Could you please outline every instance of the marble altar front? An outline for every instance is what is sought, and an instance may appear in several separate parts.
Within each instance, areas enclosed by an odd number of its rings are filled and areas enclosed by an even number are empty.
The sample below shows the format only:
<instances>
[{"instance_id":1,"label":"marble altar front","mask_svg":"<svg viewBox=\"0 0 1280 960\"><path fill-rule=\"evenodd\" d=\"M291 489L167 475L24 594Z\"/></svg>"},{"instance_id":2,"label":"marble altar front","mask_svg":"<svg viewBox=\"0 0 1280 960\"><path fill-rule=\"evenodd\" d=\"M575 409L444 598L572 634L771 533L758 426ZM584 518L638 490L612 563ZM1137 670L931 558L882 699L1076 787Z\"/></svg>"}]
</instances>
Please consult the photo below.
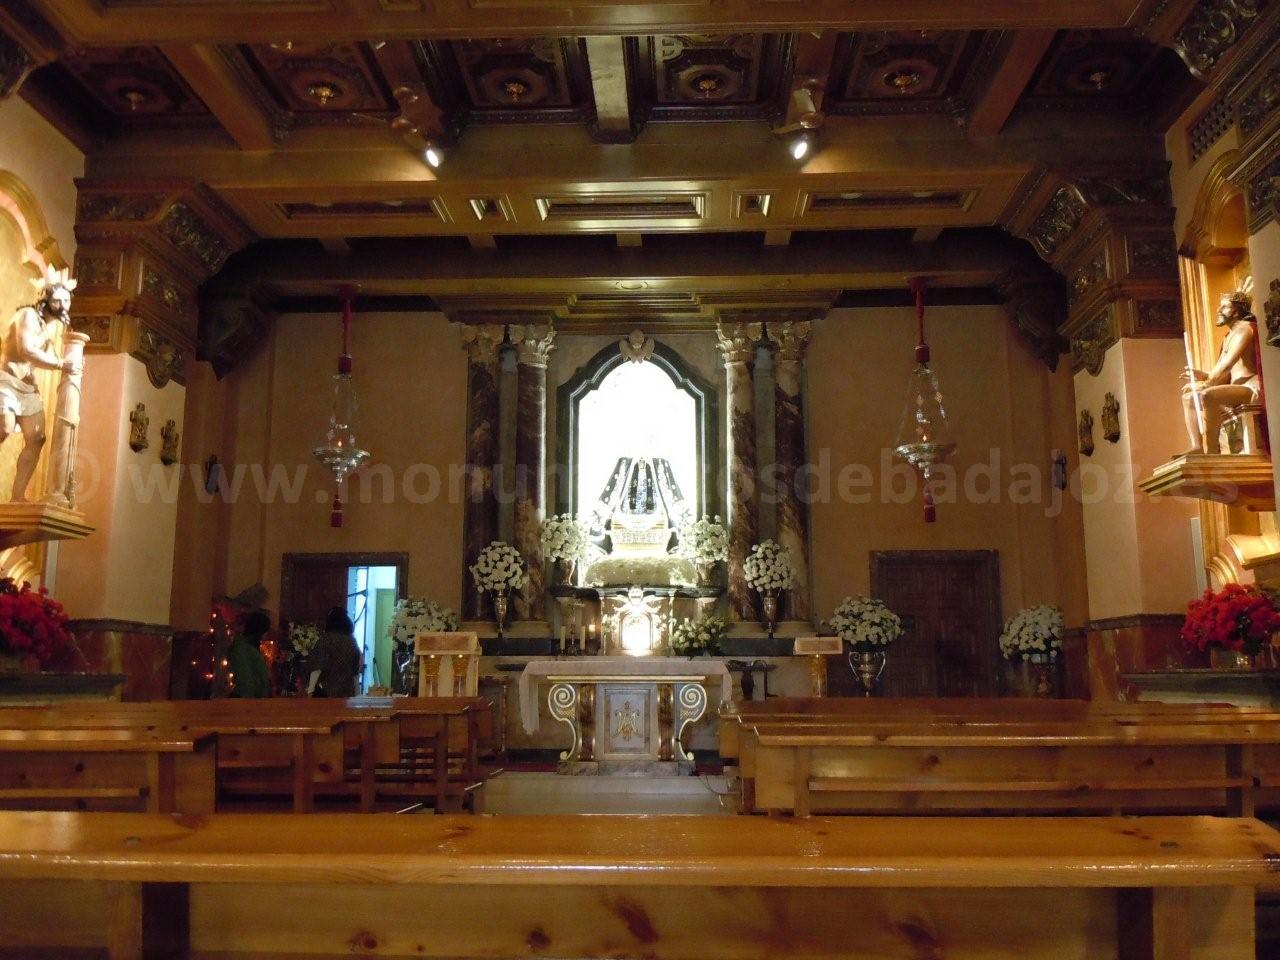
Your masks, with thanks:
<instances>
[{"instance_id":1,"label":"marble altar front","mask_svg":"<svg viewBox=\"0 0 1280 960\"><path fill-rule=\"evenodd\" d=\"M715 696L717 704L732 700L732 680L722 660L706 658L646 657L572 657L531 660L519 679L520 714L525 732L533 735L539 728L539 703L544 686L549 714L569 728L571 742L560 754L562 773L679 773L692 771L693 755L681 744L684 732L706 714L709 698Z\"/></svg>"}]
</instances>

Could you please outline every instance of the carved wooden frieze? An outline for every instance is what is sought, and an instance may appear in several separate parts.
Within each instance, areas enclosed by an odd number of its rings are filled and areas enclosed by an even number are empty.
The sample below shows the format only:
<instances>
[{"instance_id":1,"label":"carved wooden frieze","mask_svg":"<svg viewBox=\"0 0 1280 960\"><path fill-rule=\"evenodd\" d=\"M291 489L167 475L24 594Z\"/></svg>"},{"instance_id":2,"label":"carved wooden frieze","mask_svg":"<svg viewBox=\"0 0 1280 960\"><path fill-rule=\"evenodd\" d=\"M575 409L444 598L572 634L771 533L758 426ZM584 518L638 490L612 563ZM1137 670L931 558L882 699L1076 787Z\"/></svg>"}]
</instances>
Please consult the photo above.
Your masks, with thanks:
<instances>
[{"instance_id":1,"label":"carved wooden frieze","mask_svg":"<svg viewBox=\"0 0 1280 960\"><path fill-rule=\"evenodd\" d=\"M1081 411L1078 426L1078 444L1079 452L1085 456L1092 456L1095 446L1093 435L1094 419L1090 411L1086 409Z\"/></svg>"},{"instance_id":2,"label":"carved wooden frieze","mask_svg":"<svg viewBox=\"0 0 1280 960\"><path fill-rule=\"evenodd\" d=\"M111 347L114 341L114 333L117 319L111 315L73 315L71 325L73 329L90 337L88 348L99 347Z\"/></svg>"},{"instance_id":3,"label":"carved wooden frieze","mask_svg":"<svg viewBox=\"0 0 1280 960\"><path fill-rule=\"evenodd\" d=\"M217 273L230 255L231 249L225 240L203 219L184 203L180 201L171 206L160 223L160 231L174 247L203 264L210 274Z\"/></svg>"},{"instance_id":4,"label":"carved wooden frieze","mask_svg":"<svg viewBox=\"0 0 1280 960\"><path fill-rule=\"evenodd\" d=\"M1160 235L1142 235L1130 237L1127 241L1131 272L1146 274L1167 274L1177 272L1177 249L1172 235L1162 234Z\"/></svg>"},{"instance_id":5,"label":"carved wooden frieze","mask_svg":"<svg viewBox=\"0 0 1280 960\"><path fill-rule=\"evenodd\" d=\"M1273 346L1280 346L1280 279L1273 279L1270 283L1268 297L1264 304L1264 312L1267 331L1266 342Z\"/></svg>"},{"instance_id":6,"label":"carved wooden frieze","mask_svg":"<svg viewBox=\"0 0 1280 960\"><path fill-rule=\"evenodd\" d=\"M1245 32L1259 17L1269 0L1201 0L1174 36L1172 46L1194 75L1203 79L1213 72L1223 58L1240 39Z\"/></svg>"},{"instance_id":7,"label":"carved wooden frieze","mask_svg":"<svg viewBox=\"0 0 1280 960\"><path fill-rule=\"evenodd\" d=\"M1256 233L1264 226L1280 214L1280 157L1276 157L1249 178L1245 190L1248 218L1248 229L1251 234Z\"/></svg>"},{"instance_id":8,"label":"carved wooden frieze","mask_svg":"<svg viewBox=\"0 0 1280 960\"><path fill-rule=\"evenodd\" d=\"M181 383L185 382L184 372L185 352L182 347L160 333L146 326L140 326L138 346L131 354L144 363L151 383L158 388L164 388L171 380Z\"/></svg>"},{"instance_id":9,"label":"carved wooden frieze","mask_svg":"<svg viewBox=\"0 0 1280 960\"><path fill-rule=\"evenodd\" d=\"M77 215L79 223L106 222L137 222L148 221L159 215L168 197L159 193L131 193L83 192L79 195Z\"/></svg>"},{"instance_id":10,"label":"carved wooden frieze","mask_svg":"<svg viewBox=\"0 0 1280 960\"><path fill-rule=\"evenodd\" d=\"M1175 300L1143 300L1135 302L1135 334L1157 334L1161 332L1182 331L1183 325L1180 307Z\"/></svg>"},{"instance_id":11,"label":"carved wooden frieze","mask_svg":"<svg viewBox=\"0 0 1280 960\"><path fill-rule=\"evenodd\" d=\"M1044 258L1051 258L1080 224L1088 209L1084 198L1076 187L1070 184L1063 184L1053 195L1031 226L1029 239Z\"/></svg>"},{"instance_id":12,"label":"carved wooden frieze","mask_svg":"<svg viewBox=\"0 0 1280 960\"><path fill-rule=\"evenodd\" d=\"M1094 376L1099 375L1102 369L1106 351L1116 340L1115 330L1108 313L1104 311L1088 322L1070 338L1070 350L1074 369L1078 371L1082 369Z\"/></svg>"},{"instance_id":13,"label":"carved wooden frieze","mask_svg":"<svg viewBox=\"0 0 1280 960\"><path fill-rule=\"evenodd\" d=\"M1097 287L1108 279L1106 256L1105 251L1100 251L1075 272L1070 281L1069 288L1070 299L1073 304L1085 300Z\"/></svg>"},{"instance_id":14,"label":"carved wooden frieze","mask_svg":"<svg viewBox=\"0 0 1280 960\"><path fill-rule=\"evenodd\" d=\"M175 314L183 314L188 306L186 297L179 286L164 275L149 263L144 262L142 270L141 291L144 295L154 298Z\"/></svg>"},{"instance_id":15,"label":"carved wooden frieze","mask_svg":"<svg viewBox=\"0 0 1280 960\"><path fill-rule=\"evenodd\" d=\"M0 29L0 101L16 93L30 72L36 65L35 61L27 50L7 33Z\"/></svg>"},{"instance_id":16,"label":"carved wooden frieze","mask_svg":"<svg viewBox=\"0 0 1280 960\"><path fill-rule=\"evenodd\" d=\"M80 250L76 254L74 274L81 288L89 288L93 287L117 290L120 284L121 258L118 253L98 254Z\"/></svg>"},{"instance_id":17,"label":"carved wooden frieze","mask_svg":"<svg viewBox=\"0 0 1280 960\"><path fill-rule=\"evenodd\" d=\"M1236 100L1234 106L1235 119L1243 136L1248 137L1262 127L1280 104L1280 62L1275 62L1241 95Z\"/></svg>"}]
</instances>

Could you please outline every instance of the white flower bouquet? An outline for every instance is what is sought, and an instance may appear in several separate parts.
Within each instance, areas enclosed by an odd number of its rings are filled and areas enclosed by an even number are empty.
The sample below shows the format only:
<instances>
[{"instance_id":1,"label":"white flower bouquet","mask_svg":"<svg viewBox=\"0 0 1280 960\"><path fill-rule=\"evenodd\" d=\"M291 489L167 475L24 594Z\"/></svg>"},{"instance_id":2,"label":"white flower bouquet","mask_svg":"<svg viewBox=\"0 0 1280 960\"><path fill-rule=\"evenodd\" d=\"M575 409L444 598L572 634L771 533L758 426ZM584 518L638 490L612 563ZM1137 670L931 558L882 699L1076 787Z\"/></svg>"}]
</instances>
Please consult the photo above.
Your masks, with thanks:
<instances>
[{"instance_id":1,"label":"white flower bouquet","mask_svg":"<svg viewBox=\"0 0 1280 960\"><path fill-rule=\"evenodd\" d=\"M404 647L411 645L419 634L427 632L452 632L458 629L458 619L455 612L433 601L423 598L405 598L397 602L387 633L395 646Z\"/></svg>"},{"instance_id":2,"label":"white flower bouquet","mask_svg":"<svg viewBox=\"0 0 1280 960\"><path fill-rule=\"evenodd\" d=\"M521 590L527 581L527 576L520 553L512 546L502 541L493 541L479 554L475 563L469 568L477 589L482 592L499 593Z\"/></svg>"},{"instance_id":3,"label":"white flower bouquet","mask_svg":"<svg viewBox=\"0 0 1280 960\"><path fill-rule=\"evenodd\" d=\"M711 518L704 517L686 524L679 529L678 538L677 555L696 563L708 565L727 560L729 539L727 530L719 516Z\"/></svg>"},{"instance_id":4,"label":"white flower bouquet","mask_svg":"<svg viewBox=\"0 0 1280 960\"><path fill-rule=\"evenodd\" d=\"M1054 659L1060 650L1065 619L1060 609L1050 605L1038 605L1023 610L1007 621L999 640L1000 651L1007 660Z\"/></svg>"},{"instance_id":5,"label":"white flower bouquet","mask_svg":"<svg viewBox=\"0 0 1280 960\"><path fill-rule=\"evenodd\" d=\"M586 555L588 545L584 526L577 518L570 514L550 516L543 522L541 536L544 555L550 562L560 560L571 562L581 559Z\"/></svg>"},{"instance_id":6,"label":"white flower bouquet","mask_svg":"<svg viewBox=\"0 0 1280 960\"><path fill-rule=\"evenodd\" d=\"M901 619L880 600L863 596L845 598L837 608L828 622L831 629L856 651L864 653L873 653L898 639L902 633Z\"/></svg>"},{"instance_id":7,"label":"white flower bouquet","mask_svg":"<svg viewBox=\"0 0 1280 960\"><path fill-rule=\"evenodd\" d=\"M309 655L319 641L321 632L315 625L304 623L291 623L289 627L288 636L293 655L299 657L305 657Z\"/></svg>"},{"instance_id":8,"label":"white flower bouquet","mask_svg":"<svg viewBox=\"0 0 1280 960\"><path fill-rule=\"evenodd\" d=\"M696 621L686 619L672 623L669 635L669 645L673 654L682 656L715 655L720 652L721 644L728 632L728 624L724 618L712 616L703 618Z\"/></svg>"},{"instance_id":9,"label":"white flower bouquet","mask_svg":"<svg viewBox=\"0 0 1280 960\"><path fill-rule=\"evenodd\" d=\"M750 555L745 559L744 566L745 579L750 587L761 593L776 590L788 590L794 585L796 574L795 567L789 551L771 538L754 546Z\"/></svg>"}]
</instances>

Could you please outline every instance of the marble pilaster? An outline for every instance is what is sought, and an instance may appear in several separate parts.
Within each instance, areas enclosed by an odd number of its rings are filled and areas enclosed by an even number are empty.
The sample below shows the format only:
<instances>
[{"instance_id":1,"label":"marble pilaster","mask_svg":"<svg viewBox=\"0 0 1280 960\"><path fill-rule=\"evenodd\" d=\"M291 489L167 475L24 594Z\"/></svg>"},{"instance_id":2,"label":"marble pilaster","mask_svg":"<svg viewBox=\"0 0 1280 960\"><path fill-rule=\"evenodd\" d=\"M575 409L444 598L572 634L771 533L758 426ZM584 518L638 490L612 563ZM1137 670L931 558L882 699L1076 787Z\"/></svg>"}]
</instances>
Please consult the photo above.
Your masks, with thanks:
<instances>
[{"instance_id":1,"label":"marble pilaster","mask_svg":"<svg viewBox=\"0 0 1280 960\"><path fill-rule=\"evenodd\" d=\"M463 619L471 621L488 619L490 615L484 596L477 590L469 570L480 552L498 536L498 502L494 485L494 474L499 458L500 407L499 400L499 348L506 334L504 325L466 326L461 329L462 342L468 358L468 402L463 524L464 556L462 601Z\"/></svg>"},{"instance_id":2,"label":"marble pilaster","mask_svg":"<svg viewBox=\"0 0 1280 960\"><path fill-rule=\"evenodd\" d=\"M810 597L808 533L808 503L797 482L797 476L807 462L804 413L802 400L804 356L812 325L807 321L787 321L768 324L768 334L774 345L775 415L775 454L776 458L778 541L791 553L796 569L796 582L788 597L787 619L808 620L811 616Z\"/></svg>"},{"instance_id":3,"label":"marble pilaster","mask_svg":"<svg viewBox=\"0 0 1280 960\"><path fill-rule=\"evenodd\" d=\"M525 589L514 598L515 616L522 620L542 620L545 616L545 575L541 541L541 526L545 516L546 454L547 365L556 334L551 326L511 326L510 334L517 351L517 399L515 460L514 541L526 564L528 579Z\"/></svg>"},{"instance_id":4,"label":"marble pilaster","mask_svg":"<svg viewBox=\"0 0 1280 960\"><path fill-rule=\"evenodd\" d=\"M727 507L729 536L728 579L728 602L731 615L738 620L756 620L754 597L745 580L744 563L758 536L757 497L756 487L757 463L753 370L756 349L762 335L762 323L725 323L718 324L717 334L726 369L727 391L728 462L729 492Z\"/></svg>"}]
</instances>

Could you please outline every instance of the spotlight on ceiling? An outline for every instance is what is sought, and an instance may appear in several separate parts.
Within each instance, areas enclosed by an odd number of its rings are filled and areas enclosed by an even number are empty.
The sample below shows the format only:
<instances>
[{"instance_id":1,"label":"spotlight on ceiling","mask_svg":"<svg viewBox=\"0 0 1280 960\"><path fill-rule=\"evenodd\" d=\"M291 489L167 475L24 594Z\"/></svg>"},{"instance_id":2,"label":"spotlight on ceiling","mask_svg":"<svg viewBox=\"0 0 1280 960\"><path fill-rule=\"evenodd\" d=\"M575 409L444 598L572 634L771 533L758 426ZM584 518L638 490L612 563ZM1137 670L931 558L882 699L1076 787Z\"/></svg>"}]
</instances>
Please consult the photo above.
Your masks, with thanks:
<instances>
[{"instance_id":1,"label":"spotlight on ceiling","mask_svg":"<svg viewBox=\"0 0 1280 960\"><path fill-rule=\"evenodd\" d=\"M821 109L825 89L821 80L814 78L800 80L793 90L784 125L773 129L773 133L780 137L789 137L788 150L795 160L801 161L813 152L817 133L826 122L826 116Z\"/></svg>"},{"instance_id":2,"label":"spotlight on ceiling","mask_svg":"<svg viewBox=\"0 0 1280 960\"><path fill-rule=\"evenodd\" d=\"M440 168L444 161L444 154L442 149L436 144L432 142L428 142L423 151L423 158L428 165L434 169Z\"/></svg>"}]
</instances>

